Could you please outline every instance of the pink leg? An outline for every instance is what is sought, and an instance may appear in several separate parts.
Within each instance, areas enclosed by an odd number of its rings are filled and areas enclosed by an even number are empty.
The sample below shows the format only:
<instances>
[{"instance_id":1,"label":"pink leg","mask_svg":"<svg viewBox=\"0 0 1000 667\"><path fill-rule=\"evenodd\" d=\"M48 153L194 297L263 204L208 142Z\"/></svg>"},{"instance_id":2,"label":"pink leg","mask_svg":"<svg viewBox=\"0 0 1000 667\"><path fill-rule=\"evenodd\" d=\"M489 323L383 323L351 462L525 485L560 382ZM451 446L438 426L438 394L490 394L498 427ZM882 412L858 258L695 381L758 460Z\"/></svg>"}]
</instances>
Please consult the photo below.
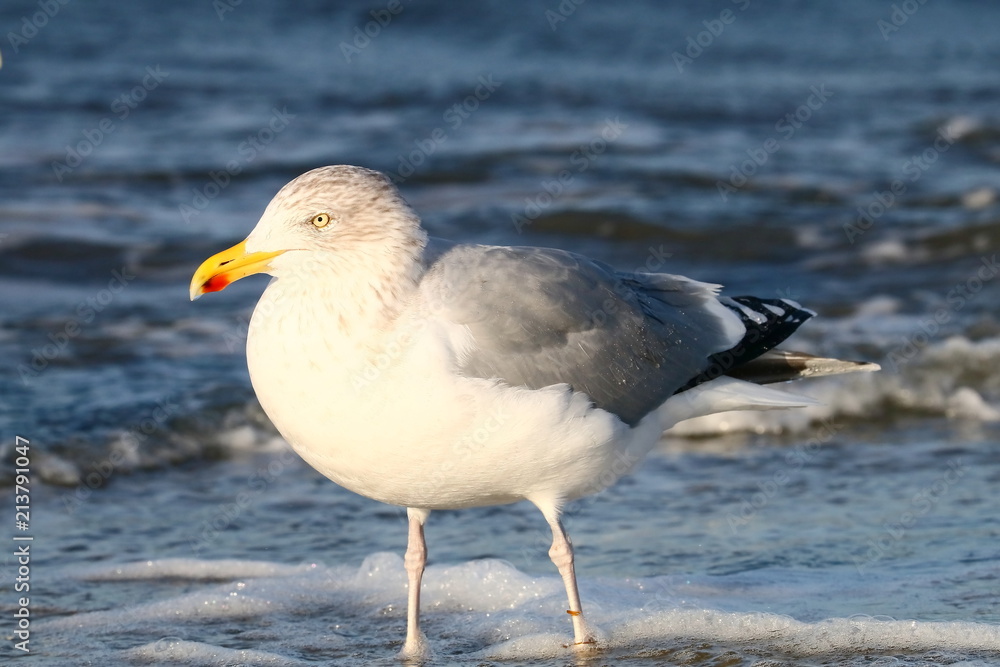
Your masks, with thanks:
<instances>
[{"instance_id":1,"label":"pink leg","mask_svg":"<svg viewBox=\"0 0 1000 667\"><path fill-rule=\"evenodd\" d=\"M424 536L424 524L430 511L410 508L407 510L409 521L408 544L404 559L405 568L408 575L408 599L406 639L400 655L404 658L415 658L425 656L427 649L425 639L419 627L419 617L421 582L427 559L427 552Z\"/></svg>"},{"instance_id":2,"label":"pink leg","mask_svg":"<svg viewBox=\"0 0 1000 667\"><path fill-rule=\"evenodd\" d=\"M574 641L576 646L591 645L595 643L594 635L584 620L574 567L574 555L572 545L558 516L551 517L546 512L546 518L552 530L553 540L549 553L550 558L557 568L563 580L567 593L570 608L566 611L571 615L574 629Z\"/></svg>"}]
</instances>

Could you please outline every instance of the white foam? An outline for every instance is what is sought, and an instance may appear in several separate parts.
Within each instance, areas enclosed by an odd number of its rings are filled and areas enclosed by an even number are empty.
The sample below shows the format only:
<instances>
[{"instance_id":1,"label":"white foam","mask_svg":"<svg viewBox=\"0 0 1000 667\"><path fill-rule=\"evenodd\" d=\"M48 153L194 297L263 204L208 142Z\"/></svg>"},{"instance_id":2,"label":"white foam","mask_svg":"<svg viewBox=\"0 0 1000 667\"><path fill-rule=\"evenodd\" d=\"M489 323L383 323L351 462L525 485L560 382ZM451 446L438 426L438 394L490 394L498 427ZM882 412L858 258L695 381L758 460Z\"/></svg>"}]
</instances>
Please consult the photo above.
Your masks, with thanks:
<instances>
[{"instance_id":1,"label":"white foam","mask_svg":"<svg viewBox=\"0 0 1000 667\"><path fill-rule=\"evenodd\" d=\"M985 421L1000 421L1000 411L986 403L982 396L973 389L966 387L960 387L946 399L946 414L949 418Z\"/></svg>"},{"instance_id":2,"label":"white foam","mask_svg":"<svg viewBox=\"0 0 1000 667\"><path fill-rule=\"evenodd\" d=\"M120 581L150 579L178 578L190 580L229 580L239 578L279 577L300 574L316 566L306 564L295 566L285 565L263 561L253 561L229 559L225 560L204 560L185 558L168 558L122 564L111 567L101 566L79 570L79 576L84 579L94 581Z\"/></svg>"},{"instance_id":3,"label":"white foam","mask_svg":"<svg viewBox=\"0 0 1000 667\"><path fill-rule=\"evenodd\" d=\"M297 665L303 652L361 655L362 663L381 658L391 659L398 647L405 615L406 579L401 556L381 552L368 557L359 568L313 564L287 565L257 561L174 559L97 567L84 574L88 581L185 579L192 583L166 598L37 622L40 633L74 646L113 628L120 636L141 638L154 631L164 637L155 643L143 638L122 654L126 659L205 664ZM874 653L949 651L964 655L979 651L1000 651L1000 625L967 621L939 622L850 615L811 621L793 617L822 611L836 598L862 598L869 605L901 586L900 581L866 581L864 589L844 590L842 573L769 570L727 576L659 577L643 579L581 579L585 609L605 651L652 650L703 643L750 649L762 654L859 658ZM530 660L570 656L571 633L562 583L556 575L533 577L500 560L480 560L460 564L431 566L426 573L423 592L424 628L433 652L463 655L462 662L473 664L482 660ZM238 627L243 648L232 649L194 638L207 626ZM205 583L228 576L227 583Z\"/></svg>"},{"instance_id":4,"label":"white foam","mask_svg":"<svg viewBox=\"0 0 1000 667\"><path fill-rule=\"evenodd\" d=\"M898 262L902 262L912 257L913 251L902 241L898 239L885 239L878 241L873 241L865 245L861 251L861 256L869 262L874 264Z\"/></svg>"},{"instance_id":5,"label":"white foam","mask_svg":"<svg viewBox=\"0 0 1000 667\"><path fill-rule=\"evenodd\" d=\"M303 661L290 659L270 652L247 649L235 650L198 642L186 641L176 637L169 637L125 651L123 655L126 659L144 662L154 661L158 664L165 662L176 662L180 664L228 667L234 665L254 665L284 667L309 664Z\"/></svg>"},{"instance_id":6,"label":"white foam","mask_svg":"<svg viewBox=\"0 0 1000 667\"><path fill-rule=\"evenodd\" d=\"M62 486L73 486L81 483L82 475L76 464L49 452L37 454L33 462L34 471L40 479L52 484Z\"/></svg>"},{"instance_id":7,"label":"white foam","mask_svg":"<svg viewBox=\"0 0 1000 667\"><path fill-rule=\"evenodd\" d=\"M983 186L962 193L961 198L962 207L975 210L987 208L997 202L997 192L992 188Z\"/></svg>"},{"instance_id":8,"label":"white foam","mask_svg":"<svg viewBox=\"0 0 1000 667\"><path fill-rule=\"evenodd\" d=\"M722 413L685 421L673 427L671 435L697 437L721 433L743 432L758 433L805 432L818 423L852 420L881 420L890 412L943 416L948 418L986 422L1000 421L1000 376L991 369L1000 368L1000 337L974 341L962 336L954 336L919 349L909 358L898 357L895 363L892 357L877 360L883 365L882 371L796 381L789 386L795 391L819 401L822 405L783 411Z\"/></svg>"}]
</instances>

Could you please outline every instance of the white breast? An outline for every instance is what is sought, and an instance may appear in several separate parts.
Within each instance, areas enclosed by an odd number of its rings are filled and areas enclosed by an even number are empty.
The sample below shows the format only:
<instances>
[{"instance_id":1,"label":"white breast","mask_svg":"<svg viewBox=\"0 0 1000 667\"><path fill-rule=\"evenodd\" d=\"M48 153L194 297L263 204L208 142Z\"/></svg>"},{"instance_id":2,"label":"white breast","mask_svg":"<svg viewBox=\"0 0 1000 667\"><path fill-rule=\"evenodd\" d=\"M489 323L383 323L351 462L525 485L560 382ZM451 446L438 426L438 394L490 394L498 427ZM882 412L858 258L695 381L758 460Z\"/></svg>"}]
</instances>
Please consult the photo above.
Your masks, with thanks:
<instances>
[{"instance_id":1,"label":"white breast","mask_svg":"<svg viewBox=\"0 0 1000 667\"><path fill-rule=\"evenodd\" d=\"M420 318L406 311L384 330L345 331L338 325L339 315L329 295L289 294L272 282L256 308L249 331L247 354L252 382L264 410L296 452L324 476L357 493L390 504L431 509L500 504L526 499L568 500L599 491L633 468L656 442L662 430L655 414L632 430L606 411L593 408L587 397L559 384L538 391L511 387L489 380L462 377L453 372L457 348L470 342L464 329L435 318Z\"/></svg>"}]
</instances>

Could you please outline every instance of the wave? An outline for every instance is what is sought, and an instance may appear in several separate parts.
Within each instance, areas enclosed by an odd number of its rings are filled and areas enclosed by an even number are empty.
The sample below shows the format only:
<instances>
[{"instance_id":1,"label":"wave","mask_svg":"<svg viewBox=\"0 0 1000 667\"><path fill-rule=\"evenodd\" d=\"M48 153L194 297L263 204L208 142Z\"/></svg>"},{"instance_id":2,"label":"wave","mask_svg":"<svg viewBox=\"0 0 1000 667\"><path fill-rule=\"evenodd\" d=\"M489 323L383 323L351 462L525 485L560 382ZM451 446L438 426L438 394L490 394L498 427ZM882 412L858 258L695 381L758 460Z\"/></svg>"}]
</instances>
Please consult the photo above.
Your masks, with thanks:
<instances>
[{"instance_id":1,"label":"wave","mask_svg":"<svg viewBox=\"0 0 1000 667\"><path fill-rule=\"evenodd\" d=\"M927 345L925 336L888 351L879 361L884 366L881 372L800 381L785 388L815 399L822 404L794 410L763 412L730 412L689 420L674 427L670 434L676 436L701 437L734 432L767 433L806 433L814 429L817 424L831 426L838 430L850 423L868 422L877 424L909 418L932 417L979 422L1000 422L1000 381L990 370L1000 364L1000 337L975 341L963 336L955 336Z\"/></svg>"},{"instance_id":2,"label":"wave","mask_svg":"<svg viewBox=\"0 0 1000 667\"><path fill-rule=\"evenodd\" d=\"M775 387L816 399L821 405L786 410L726 412L681 422L666 434L672 439L698 439L736 433L768 434L792 437L829 438L847 428L933 418L977 424L1000 422L1000 377L991 371L1000 364L1000 336L975 340L961 335L921 345L927 339L915 338L911 351L904 346L888 348L889 335L884 338L881 353L866 356L883 364L881 372L804 380ZM172 412L145 430L145 421L111 432L103 441L86 446L75 442L40 453L35 468L39 479L50 484L81 487L87 494L100 487L109 476L106 471L131 472L177 466L193 460L238 458L282 450L286 447L248 388L230 385L204 388L197 397L173 403ZM141 413L155 416L160 413L154 406ZM235 336L228 327L222 332L231 337Z\"/></svg>"},{"instance_id":3,"label":"wave","mask_svg":"<svg viewBox=\"0 0 1000 667\"><path fill-rule=\"evenodd\" d=\"M82 650L110 661L184 660L201 664L295 665L336 658L339 664L390 664L400 644L405 617L406 577L401 556L376 552L356 568L308 562L293 565L243 560L167 559L91 567L76 573L62 572L66 585L140 588L168 584L151 600L133 597L111 609L79 612L61 608L62 617L35 620L49 650L66 657ZM817 660L825 664L871 664L873 656L904 665L993 654L1000 649L1000 625L968 621L903 620L857 613L803 619L843 607L845 596L853 597L849 603L869 608L901 583L890 578L866 583L865 589L845 590L842 574L766 570L735 575L581 580L587 614L601 636L597 658L647 665L650 659L696 664L751 665L760 660ZM436 664L480 664L484 659L562 665L572 654L563 587L557 575L534 577L501 560L479 560L453 565L432 565L425 574L423 620Z\"/></svg>"}]
</instances>

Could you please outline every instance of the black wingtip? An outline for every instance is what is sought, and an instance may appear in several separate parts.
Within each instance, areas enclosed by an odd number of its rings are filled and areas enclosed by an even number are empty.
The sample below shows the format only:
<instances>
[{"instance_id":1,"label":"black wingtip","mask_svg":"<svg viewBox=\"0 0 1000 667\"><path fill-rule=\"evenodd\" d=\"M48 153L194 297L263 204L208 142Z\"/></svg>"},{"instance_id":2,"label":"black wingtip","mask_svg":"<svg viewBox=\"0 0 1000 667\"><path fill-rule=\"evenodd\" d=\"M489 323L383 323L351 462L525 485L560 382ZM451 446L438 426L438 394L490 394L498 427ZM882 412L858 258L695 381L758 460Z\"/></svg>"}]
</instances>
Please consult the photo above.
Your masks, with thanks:
<instances>
[{"instance_id":1,"label":"black wingtip","mask_svg":"<svg viewBox=\"0 0 1000 667\"><path fill-rule=\"evenodd\" d=\"M740 317L746 332L738 344L728 350L711 355L706 369L679 389L678 393L731 372L735 369L767 352L788 338L807 320L817 314L788 299L766 299L750 296L733 297L723 297L718 300Z\"/></svg>"}]
</instances>

